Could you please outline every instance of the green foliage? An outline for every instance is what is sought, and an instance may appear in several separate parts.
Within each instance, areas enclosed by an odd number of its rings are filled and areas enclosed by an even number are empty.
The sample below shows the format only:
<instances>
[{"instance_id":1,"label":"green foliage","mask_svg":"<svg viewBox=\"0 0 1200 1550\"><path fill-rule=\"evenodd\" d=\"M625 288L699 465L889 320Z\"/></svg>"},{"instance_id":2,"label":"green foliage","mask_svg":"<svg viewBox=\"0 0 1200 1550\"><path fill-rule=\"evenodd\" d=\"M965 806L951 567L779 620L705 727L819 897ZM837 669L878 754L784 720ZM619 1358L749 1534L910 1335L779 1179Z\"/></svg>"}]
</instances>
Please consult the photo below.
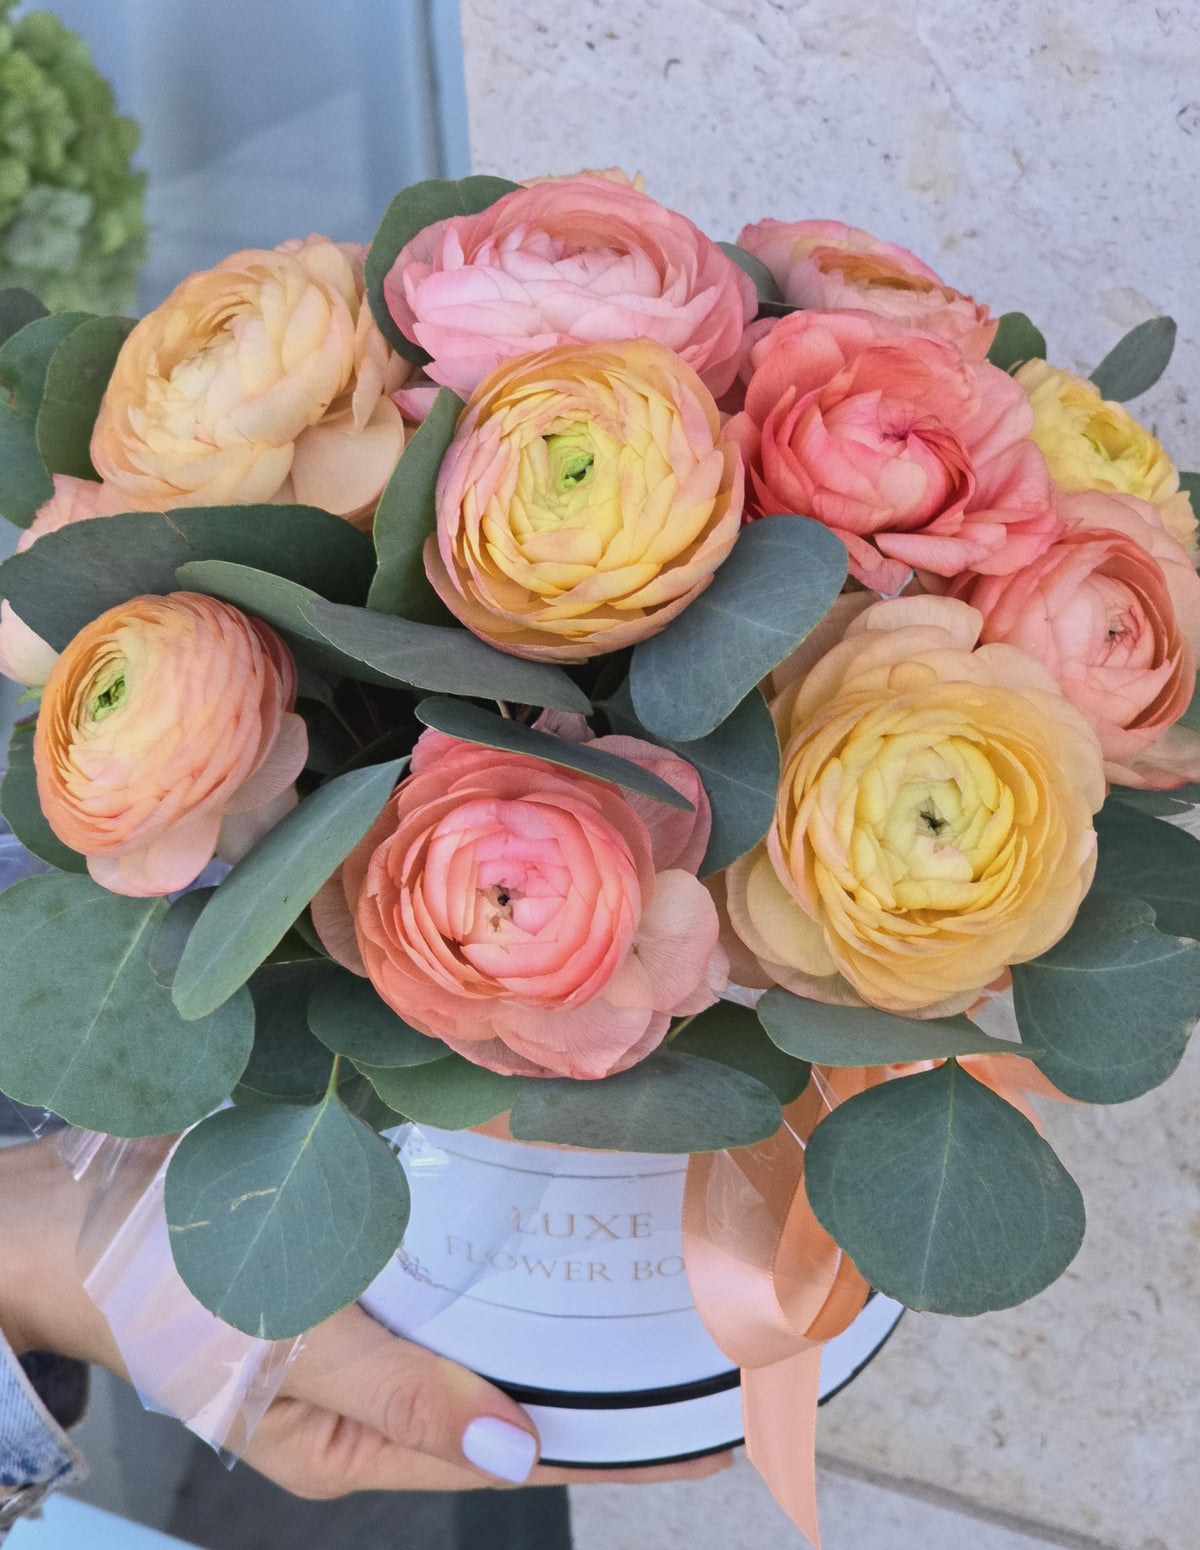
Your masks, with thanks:
<instances>
[{"instance_id":1,"label":"green foliage","mask_svg":"<svg viewBox=\"0 0 1200 1550\"><path fill-rule=\"evenodd\" d=\"M543 732L461 700L438 696L420 702L416 715L426 725L454 737L573 769L625 788L682 811L695 811L692 803L661 778L637 764L586 743L580 744Z\"/></svg>"},{"instance_id":2,"label":"green foliage","mask_svg":"<svg viewBox=\"0 0 1200 1550\"><path fill-rule=\"evenodd\" d=\"M822 523L796 516L771 516L744 526L732 551L705 590L660 633L640 643L634 650L629 685L638 719L658 737L683 742L704 738L718 727L771 669L787 657L823 618L841 590L847 571L847 553L841 541Z\"/></svg>"},{"instance_id":3,"label":"green foliage","mask_svg":"<svg viewBox=\"0 0 1200 1550\"><path fill-rule=\"evenodd\" d=\"M342 970L316 986L308 1006L308 1024L313 1034L330 1050L346 1056L364 1067L395 1067L419 1065L445 1058L450 1053L443 1043L410 1027L384 1003L368 980Z\"/></svg>"},{"instance_id":4,"label":"green foliage","mask_svg":"<svg viewBox=\"0 0 1200 1550\"><path fill-rule=\"evenodd\" d=\"M670 1040L670 1049L677 1053L696 1056L740 1070L765 1085L783 1105L793 1102L804 1090L809 1080L810 1066L807 1061L793 1059L768 1038L753 1010L727 1001L721 1001L688 1021Z\"/></svg>"},{"instance_id":5,"label":"green foliage","mask_svg":"<svg viewBox=\"0 0 1200 1550\"><path fill-rule=\"evenodd\" d=\"M368 1078L380 1098L393 1111L419 1123L446 1129L463 1129L483 1123L507 1111L527 1083L525 1079L498 1074L450 1052L433 1061L415 1065L379 1066L356 1062L359 1070Z\"/></svg>"},{"instance_id":6,"label":"green foliage","mask_svg":"<svg viewBox=\"0 0 1200 1550\"><path fill-rule=\"evenodd\" d=\"M53 486L37 444L36 430L37 418L52 357L66 338L87 320L85 313L69 312L35 319L11 335L0 348L0 443L0 514L19 527L29 527L38 508L53 494Z\"/></svg>"},{"instance_id":7,"label":"green foliage","mask_svg":"<svg viewBox=\"0 0 1200 1550\"><path fill-rule=\"evenodd\" d=\"M162 1134L186 1127L224 1101L250 1056L254 1020L250 998L244 991L196 1022L184 1023L172 1005L170 992L156 979L150 951L168 909L164 900L127 898L109 893L83 876L47 875L17 883L0 894L0 1004L6 1009L0 1040L0 1089L19 1101L44 1107L80 1126L127 1136Z\"/></svg>"},{"instance_id":8,"label":"green foliage","mask_svg":"<svg viewBox=\"0 0 1200 1550\"><path fill-rule=\"evenodd\" d=\"M450 623L453 618L428 581L423 562L424 540L436 531L436 486L441 464L452 441L463 402L447 388L441 388L426 418L413 436L381 496L374 517L373 536L378 558L378 569L368 597L369 608L431 625Z\"/></svg>"},{"instance_id":9,"label":"green foliage","mask_svg":"<svg viewBox=\"0 0 1200 1550\"><path fill-rule=\"evenodd\" d=\"M52 309L84 308L100 312L120 312L131 305L135 280L145 258L147 229L143 210L145 175L130 166L140 135L135 121L117 115L111 88L95 69L86 43L49 12L28 12L14 24L10 19L14 0L0 2L0 286L26 287Z\"/></svg>"},{"instance_id":10,"label":"green foliage","mask_svg":"<svg viewBox=\"0 0 1200 1550\"><path fill-rule=\"evenodd\" d=\"M1109 892L1142 900L1153 908L1158 929L1175 936L1200 939L1200 840L1183 830L1137 811L1128 801L1114 792L1094 820L1098 841L1098 860L1092 894Z\"/></svg>"},{"instance_id":11,"label":"green foliage","mask_svg":"<svg viewBox=\"0 0 1200 1550\"><path fill-rule=\"evenodd\" d=\"M1049 1146L1025 1117L951 1061L929 1072L888 1081L841 1104L816 1127L807 1144L805 1176L808 1198L818 1219L874 1287L914 1309L969 1316L1017 1304L1037 1294L1066 1270L1083 1240L1084 1210L1079 1190Z\"/></svg>"},{"instance_id":12,"label":"green foliage","mask_svg":"<svg viewBox=\"0 0 1200 1550\"><path fill-rule=\"evenodd\" d=\"M476 175L457 180L429 180L407 187L393 198L370 245L365 268L367 295L375 321L389 343L400 354L417 365L427 364L431 356L403 334L388 310L383 291L384 281L402 248L426 227L451 217L479 213L520 185L496 177Z\"/></svg>"},{"instance_id":13,"label":"green foliage","mask_svg":"<svg viewBox=\"0 0 1200 1550\"><path fill-rule=\"evenodd\" d=\"M273 1102L311 1105L320 1102L329 1087L333 1072L333 1053L310 1033L307 1015L309 1000L318 988L339 976L340 970L326 959L313 959L282 964L264 964L251 977L248 988L255 1007L255 1030L253 1050L239 1083L238 1095Z\"/></svg>"},{"instance_id":14,"label":"green foliage","mask_svg":"<svg viewBox=\"0 0 1200 1550\"><path fill-rule=\"evenodd\" d=\"M182 1278L202 1304L226 1322L259 1339L285 1339L300 1334L356 1300L386 1264L401 1242L409 1211L409 1191L403 1170L386 1142L352 1114L331 1090L317 1106L249 1105L215 1113L185 1135L167 1169L165 1202L174 1258Z\"/></svg>"},{"instance_id":15,"label":"green foliage","mask_svg":"<svg viewBox=\"0 0 1200 1550\"><path fill-rule=\"evenodd\" d=\"M374 823L393 788L403 760L396 760L332 779L307 798L264 837L234 868L205 907L189 936L174 977L172 992L176 1008L187 1019L203 1018L235 992L274 949L308 903Z\"/></svg>"},{"instance_id":16,"label":"green foliage","mask_svg":"<svg viewBox=\"0 0 1200 1550\"><path fill-rule=\"evenodd\" d=\"M86 859L65 845L54 833L42 812L38 796L33 754L35 721L25 721L15 727L9 744L6 771L0 784L0 812L19 841L38 858L63 871L86 872Z\"/></svg>"},{"instance_id":17,"label":"green foliage","mask_svg":"<svg viewBox=\"0 0 1200 1550\"><path fill-rule=\"evenodd\" d=\"M1091 379L1103 398L1122 402L1140 396L1157 382L1169 363L1174 347L1177 329L1174 319L1161 316L1146 320L1128 332L1104 358L1091 375Z\"/></svg>"},{"instance_id":18,"label":"green foliage","mask_svg":"<svg viewBox=\"0 0 1200 1550\"><path fill-rule=\"evenodd\" d=\"M774 1043L794 1057L822 1065L857 1067L907 1063L968 1054L1030 1054L1027 1048L986 1034L964 1016L925 1020L900 1016L868 1007L829 1005L797 996L777 986L767 992L757 1005L758 1018Z\"/></svg>"},{"instance_id":19,"label":"green foliage","mask_svg":"<svg viewBox=\"0 0 1200 1550\"><path fill-rule=\"evenodd\" d=\"M1046 359L1046 342L1042 332L1021 312L1008 312L999 318L997 331L987 355L988 361L1007 372L1014 371L1029 359Z\"/></svg>"},{"instance_id":20,"label":"green foliage","mask_svg":"<svg viewBox=\"0 0 1200 1550\"><path fill-rule=\"evenodd\" d=\"M782 1122L781 1104L772 1089L756 1078L732 1066L663 1047L627 1071L598 1080L545 1079L528 1081L516 1095L509 1122L515 1139L608 1150L653 1153L707 1152L748 1145L774 1134Z\"/></svg>"},{"instance_id":21,"label":"green foliage","mask_svg":"<svg viewBox=\"0 0 1200 1550\"><path fill-rule=\"evenodd\" d=\"M599 703L615 732L646 739L668 748L697 769L712 809L712 825L708 846L698 872L703 877L722 870L764 838L774 817L780 774L780 754L774 723L760 692L754 688L718 727L706 737L688 742L669 741L651 734L635 716L627 679L610 699Z\"/></svg>"},{"instance_id":22,"label":"green foliage","mask_svg":"<svg viewBox=\"0 0 1200 1550\"><path fill-rule=\"evenodd\" d=\"M135 322L130 318L105 316L88 319L63 340L51 358L35 426L36 443L47 471L88 479L97 477L89 452L91 436L100 404L120 350Z\"/></svg>"},{"instance_id":23,"label":"green foliage","mask_svg":"<svg viewBox=\"0 0 1200 1550\"><path fill-rule=\"evenodd\" d=\"M1014 1001L1022 1037L1043 1047L1036 1062L1054 1084L1071 1097L1094 1103L1122 1102L1162 1084L1178 1065L1200 1013L1200 943L1155 930L1155 912L1146 902L1109 892L1094 892L1086 898L1068 934L1038 959L1012 968Z\"/></svg>"}]
</instances>

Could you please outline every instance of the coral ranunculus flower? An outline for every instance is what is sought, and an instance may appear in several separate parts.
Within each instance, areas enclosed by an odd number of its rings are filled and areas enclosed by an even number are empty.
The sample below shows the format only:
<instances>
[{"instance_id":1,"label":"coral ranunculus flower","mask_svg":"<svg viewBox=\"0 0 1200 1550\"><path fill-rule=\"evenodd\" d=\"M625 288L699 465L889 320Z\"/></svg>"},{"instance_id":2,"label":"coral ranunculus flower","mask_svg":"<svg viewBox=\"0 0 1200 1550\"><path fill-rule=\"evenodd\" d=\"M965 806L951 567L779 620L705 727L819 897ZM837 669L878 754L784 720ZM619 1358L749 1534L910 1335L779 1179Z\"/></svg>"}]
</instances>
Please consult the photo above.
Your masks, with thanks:
<instances>
[{"instance_id":1,"label":"coral ranunculus flower","mask_svg":"<svg viewBox=\"0 0 1200 1550\"><path fill-rule=\"evenodd\" d=\"M715 402L694 372L671 350L643 339L609 345L565 346L508 364L483 381L468 405L440 471L437 489L438 532L425 543L425 569L443 601L469 629L504 652L535 659L577 661L632 645L664 628L707 584L736 541L742 509L743 475L736 447L722 432Z\"/></svg>"},{"instance_id":2,"label":"coral ranunculus flower","mask_svg":"<svg viewBox=\"0 0 1200 1550\"><path fill-rule=\"evenodd\" d=\"M699 1011L712 1004L728 978L715 905L696 875L711 824L707 800L695 770L673 755L634 738L604 737L593 745L654 771L694 803L695 812L681 812L573 770L425 731L414 752L412 768L374 827L314 902L314 921L331 952L349 967L368 975L382 998L406 1021L482 1066L512 1074L598 1078L636 1063L662 1041L673 1015Z\"/></svg>"},{"instance_id":3,"label":"coral ranunculus flower","mask_svg":"<svg viewBox=\"0 0 1200 1550\"><path fill-rule=\"evenodd\" d=\"M383 285L388 308L403 333L433 356L427 374L466 398L501 362L566 343L641 338L653 339L681 355L718 398L734 380L743 330L758 310L754 285L690 220L607 175L580 174L514 190L478 214L447 219L424 229L401 251Z\"/></svg>"},{"instance_id":4,"label":"coral ranunculus flower","mask_svg":"<svg viewBox=\"0 0 1200 1550\"><path fill-rule=\"evenodd\" d=\"M1186 552L1164 529L1157 509L1135 498L1090 491L1059 497L1058 509L1068 528L1050 549L1014 576L961 577L950 590L983 615L981 640L1005 642L1026 650L1052 671L1066 697L1083 712L1099 736L1108 780L1139 787L1169 788L1200 779L1200 732L1174 725L1192 701L1200 636L1200 580Z\"/></svg>"},{"instance_id":5,"label":"coral ranunculus flower","mask_svg":"<svg viewBox=\"0 0 1200 1550\"><path fill-rule=\"evenodd\" d=\"M1194 556L1197 549L1197 524L1188 492L1180 489L1178 472L1162 444L1118 402L1103 400L1093 383L1041 360L1030 360L1014 376L1029 397L1034 415L1032 436L1043 453L1055 483L1066 492L1094 490L1134 496L1157 507L1166 531Z\"/></svg>"},{"instance_id":6,"label":"coral ranunculus flower","mask_svg":"<svg viewBox=\"0 0 1200 1550\"><path fill-rule=\"evenodd\" d=\"M235 861L297 801L293 783L305 763L308 734L295 712L296 674L291 655L272 630L229 605L196 593L136 597L98 617L70 642L51 672L42 698L34 744L39 799L50 826L64 843L86 856L92 878L112 891L137 897L160 896L189 886L217 852Z\"/></svg>"},{"instance_id":7,"label":"coral ranunculus flower","mask_svg":"<svg viewBox=\"0 0 1200 1550\"><path fill-rule=\"evenodd\" d=\"M42 536L79 521L117 514L128 509L128 504L118 491L107 485L56 473L53 477L54 495L38 509L31 526L22 532L17 542L16 552L25 552ZM25 685L44 684L59 654L17 616L8 601L0 601L0 673Z\"/></svg>"},{"instance_id":8,"label":"coral ranunculus flower","mask_svg":"<svg viewBox=\"0 0 1200 1550\"><path fill-rule=\"evenodd\" d=\"M273 250L244 250L185 280L135 327L121 350L92 434L91 456L103 479L122 490L132 510L265 502L310 503L365 525L406 443L403 419L388 395L406 380L410 367L386 347L364 298L362 248L311 236Z\"/></svg>"},{"instance_id":9,"label":"coral ranunculus flower","mask_svg":"<svg viewBox=\"0 0 1200 1550\"><path fill-rule=\"evenodd\" d=\"M747 515L790 513L814 517L835 531L848 548L851 573L870 589L889 594L902 589L912 568L948 577L969 569L1002 574L1018 569L1048 547L1058 530L1045 461L1029 436L1034 417L1024 394L1008 375L988 363L970 361L951 343L863 311L791 313L753 345L745 408L726 427L739 444L748 469Z\"/></svg>"},{"instance_id":10,"label":"coral ranunculus flower","mask_svg":"<svg viewBox=\"0 0 1200 1550\"><path fill-rule=\"evenodd\" d=\"M978 612L950 598L914 596L873 604L852 621L842 642L791 683L786 663L773 677L782 687L771 704L784 755L776 818L765 842L729 868L727 904L731 924L770 980L818 1001L867 1004L898 1013L937 1017L964 1010L1010 965L1039 956L1066 932L1095 872L1095 837L1091 818L1106 796L1101 754L1095 733L1037 660L1008 645L976 646L981 621Z\"/></svg>"},{"instance_id":11,"label":"coral ranunculus flower","mask_svg":"<svg viewBox=\"0 0 1200 1550\"><path fill-rule=\"evenodd\" d=\"M910 251L837 221L813 220L790 222L766 219L743 228L737 244L765 263L789 304L808 309L863 309L916 329L931 332L956 344L973 360L984 360L998 326L986 307L952 288Z\"/></svg>"}]
</instances>

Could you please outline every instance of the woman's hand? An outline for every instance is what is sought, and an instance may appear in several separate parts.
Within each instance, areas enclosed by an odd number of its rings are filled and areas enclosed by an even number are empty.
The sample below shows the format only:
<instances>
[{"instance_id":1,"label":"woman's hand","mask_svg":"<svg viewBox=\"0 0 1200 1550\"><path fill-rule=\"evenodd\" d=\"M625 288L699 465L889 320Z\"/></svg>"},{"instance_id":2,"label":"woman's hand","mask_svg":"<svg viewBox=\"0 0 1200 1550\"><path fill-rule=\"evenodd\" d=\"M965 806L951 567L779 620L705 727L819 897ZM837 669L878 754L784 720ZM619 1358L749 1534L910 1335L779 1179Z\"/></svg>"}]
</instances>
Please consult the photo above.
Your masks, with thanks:
<instances>
[{"instance_id":1,"label":"woman's hand","mask_svg":"<svg viewBox=\"0 0 1200 1550\"><path fill-rule=\"evenodd\" d=\"M304 1497L329 1498L361 1490L453 1490L521 1483L536 1485L606 1481L648 1482L707 1476L729 1465L729 1454L659 1468L604 1472L535 1467L540 1444L532 1420L512 1399L468 1370L391 1334L354 1306L311 1331L244 1452L245 1461L285 1489ZM60 1162L56 1137L0 1151L0 1329L16 1351L46 1350L95 1362L127 1378L121 1355L106 1319L85 1291L76 1264L76 1246L88 1196Z\"/></svg>"}]
</instances>

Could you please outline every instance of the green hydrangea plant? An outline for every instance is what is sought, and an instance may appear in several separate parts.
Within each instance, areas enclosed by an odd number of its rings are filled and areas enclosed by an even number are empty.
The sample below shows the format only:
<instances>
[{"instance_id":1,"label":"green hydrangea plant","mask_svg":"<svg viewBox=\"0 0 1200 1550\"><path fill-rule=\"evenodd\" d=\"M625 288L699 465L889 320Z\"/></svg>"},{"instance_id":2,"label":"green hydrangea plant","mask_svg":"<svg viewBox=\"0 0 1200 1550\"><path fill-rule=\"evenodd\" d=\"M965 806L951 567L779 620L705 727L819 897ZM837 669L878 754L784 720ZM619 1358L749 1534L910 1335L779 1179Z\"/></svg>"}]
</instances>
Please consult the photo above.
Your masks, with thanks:
<instances>
[{"instance_id":1,"label":"green hydrangea plant","mask_svg":"<svg viewBox=\"0 0 1200 1550\"><path fill-rule=\"evenodd\" d=\"M95 69L87 43L49 12L33 12L13 21L14 0L0 0L0 287L20 286L34 293L52 310L79 309L104 313L128 311L132 305L136 277L145 260L147 237L144 209L145 174L131 169L130 159L141 137L136 121L117 114L111 87Z\"/></svg>"}]
</instances>

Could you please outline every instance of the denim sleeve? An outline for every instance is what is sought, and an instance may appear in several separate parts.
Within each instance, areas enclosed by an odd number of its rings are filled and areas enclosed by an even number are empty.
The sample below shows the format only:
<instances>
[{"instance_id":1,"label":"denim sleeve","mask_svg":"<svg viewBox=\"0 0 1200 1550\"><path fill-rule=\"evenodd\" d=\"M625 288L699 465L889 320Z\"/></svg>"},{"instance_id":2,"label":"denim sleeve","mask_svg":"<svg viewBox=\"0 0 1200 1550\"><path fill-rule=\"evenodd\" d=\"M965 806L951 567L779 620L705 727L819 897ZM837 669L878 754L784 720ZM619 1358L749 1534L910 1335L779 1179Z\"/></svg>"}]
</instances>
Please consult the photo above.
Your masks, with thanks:
<instances>
[{"instance_id":1,"label":"denim sleeve","mask_svg":"<svg viewBox=\"0 0 1200 1550\"><path fill-rule=\"evenodd\" d=\"M18 1518L37 1508L49 1492L61 1485L84 1477L87 1470L77 1449L39 1397L27 1373L0 1336L0 1542Z\"/></svg>"}]
</instances>

